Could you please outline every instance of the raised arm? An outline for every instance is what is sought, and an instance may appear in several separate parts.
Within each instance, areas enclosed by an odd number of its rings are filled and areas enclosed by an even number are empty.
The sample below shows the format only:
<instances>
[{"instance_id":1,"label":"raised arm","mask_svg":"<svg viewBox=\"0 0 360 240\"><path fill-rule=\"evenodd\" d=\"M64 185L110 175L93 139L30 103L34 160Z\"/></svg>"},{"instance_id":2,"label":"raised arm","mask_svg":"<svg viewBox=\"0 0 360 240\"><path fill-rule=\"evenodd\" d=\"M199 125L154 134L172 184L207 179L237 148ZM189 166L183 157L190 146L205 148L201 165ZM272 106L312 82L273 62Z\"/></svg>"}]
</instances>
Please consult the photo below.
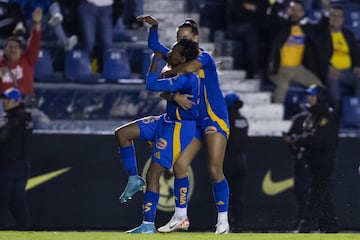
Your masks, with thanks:
<instances>
[{"instance_id":1,"label":"raised arm","mask_svg":"<svg viewBox=\"0 0 360 240\"><path fill-rule=\"evenodd\" d=\"M165 78L158 79L156 71L158 61L163 58L162 57L161 53L157 52L156 52L153 57L149 71L149 72L146 77L146 86L148 90L157 91L168 91L173 92L178 90L182 88L184 85L186 81L186 76L184 75L180 75L175 77Z\"/></svg>"},{"instance_id":2,"label":"raised arm","mask_svg":"<svg viewBox=\"0 0 360 240\"><path fill-rule=\"evenodd\" d=\"M34 11L32 15L33 23L33 29L31 33L27 48L26 49L24 53L24 55L27 60L31 65L35 65L36 61L37 60L40 48L41 34L42 9L38 7L34 10Z\"/></svg>"},{"instance_id":3,"label":"raised arm","mask_svg":"<svg viewBox=\"0 0 360 240\"><path fill-rule=\"evenodd\" d=\"M148 47L154 51L155 52L161 52L165 57L169 51L170 50L159 42L158 33L158 20L152 16L148 15L146 16L141 16L137 17L137 20L143 22L150 24L151 26L148 38Z\"/></svg>"}]
</instances>

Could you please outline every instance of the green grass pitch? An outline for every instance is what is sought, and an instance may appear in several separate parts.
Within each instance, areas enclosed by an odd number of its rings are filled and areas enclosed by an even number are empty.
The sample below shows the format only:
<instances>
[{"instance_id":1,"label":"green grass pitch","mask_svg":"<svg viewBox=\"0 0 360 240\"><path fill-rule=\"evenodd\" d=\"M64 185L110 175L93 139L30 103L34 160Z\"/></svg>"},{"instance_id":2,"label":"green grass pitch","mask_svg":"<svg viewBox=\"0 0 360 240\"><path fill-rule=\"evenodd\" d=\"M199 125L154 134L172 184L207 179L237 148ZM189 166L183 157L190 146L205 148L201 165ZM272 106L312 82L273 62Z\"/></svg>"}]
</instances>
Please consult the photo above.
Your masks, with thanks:
<instances>
[{"instance_id":1,"label":"green grass pitch","mask_svg":"<svg viewBox=\"0 0 360 240\"><path fill-rule=\"evenodd\" d=\"M313 234L302 234L280 233L237 233L239 234L232 233L225 235L215 235L211 232L205 232L201 233L197 232L181 232L166 234L127 234L120 232L93 232L89 231L83 232L61 231L57 232L45 231L0 231L0 240L170 240L186 240L190 239L203 240L216 240L220 239L233 240L288 240L345 240L360 239L360 234L356 233L323 234L311 233Z\"/></svg>"}]
</instances>

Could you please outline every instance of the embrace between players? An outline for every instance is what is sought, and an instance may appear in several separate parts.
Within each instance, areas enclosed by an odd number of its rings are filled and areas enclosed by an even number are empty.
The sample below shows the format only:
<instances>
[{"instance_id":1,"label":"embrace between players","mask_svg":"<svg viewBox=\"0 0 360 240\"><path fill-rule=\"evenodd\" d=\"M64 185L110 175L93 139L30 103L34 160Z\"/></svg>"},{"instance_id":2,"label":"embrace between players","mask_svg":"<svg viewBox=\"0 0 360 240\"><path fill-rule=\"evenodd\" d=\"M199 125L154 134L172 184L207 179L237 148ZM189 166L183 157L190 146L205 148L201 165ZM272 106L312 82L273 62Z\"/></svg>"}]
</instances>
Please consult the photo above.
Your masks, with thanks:
<instances>
[{"instance_id":1,"label":"embrace between players","mask_svg":"<svg viewBox=\"0 0 360 240\"><path fill-rule=\"evenodd\" d=\"M229 191L228 183L223 173L223 164L227 141L229 134L229 126L227 108L219 83L215 62L207 52L199 48L199 30L195 21L187 18L177 29L177 42L173 45L171 50L160 44L158 38L158 22L153 16L142 16L137 19L151 25L148 41L148 46L155 52L146 79L147 90L167 92L160 95L167 100L166 113L159 116L150 116L139 119L124 125L116 129L115 133L119 148L119 156L129 177L124 191L120 197L120 202L125 202L137 192L145 187L145 180L138 175L134 143L134 139L153 142L151 164L146 175L146 190L143 203L143 221L141 225L126 233L144 233L169 232L180 230L187 230L190 224L187 214L188 196L190 185L187 170L204 142L207 151L209 172L213 185L213 193L218 212L215 234L225 234L229 233L228 213ZM173 168L175 176L174 184L175 208L175 213L169 222L156 230L154 223L157 205L159 198L159 179L165 168ZM163 58L172 69L164 73L165 78L158 79L156 71L158 64ZM180 201L180 196L185 194L185 201Z\"/></svg>"}]
</instances>

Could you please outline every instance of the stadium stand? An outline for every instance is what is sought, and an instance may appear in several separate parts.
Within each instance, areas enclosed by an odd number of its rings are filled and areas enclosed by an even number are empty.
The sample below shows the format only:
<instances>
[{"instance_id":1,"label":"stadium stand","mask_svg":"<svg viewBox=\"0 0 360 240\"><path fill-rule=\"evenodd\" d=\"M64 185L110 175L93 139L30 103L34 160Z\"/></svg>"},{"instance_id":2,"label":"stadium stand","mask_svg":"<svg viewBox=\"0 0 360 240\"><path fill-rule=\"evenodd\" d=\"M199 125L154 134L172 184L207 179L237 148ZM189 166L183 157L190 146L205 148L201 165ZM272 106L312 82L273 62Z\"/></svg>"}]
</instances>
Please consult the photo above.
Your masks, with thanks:
<instances>
[{"instance_id":1,"label":"stadium stand","mask_svg":"<svg viewBox=\"0 0 360 240\"><path fill-rule=\"evenodd\" d=\"M51 49L47 48L43 48L41 49L40 49L37 61L35 65L34 71L34 75L35 81L40 82L63 82L64 80L63 74L61 72L57 72L54 70L53 63L53 59L51 51Z\"/></svg>"},{"instance_id":2,"label":"stadium stand","mask_svg":"<svg viewBox=\"0 0 360 240\"><path fill-rule=\"evenodd\" d=\"M103 76L107 81L111 82L115 82L119 79L124 78L131 78L131 73L130 66L126 50L127 49L111 48L105 52L104 57Z\"/></svg>"},{"instance_id":3,"label":"stadium stand","mask_svg":"<svg viewBox=\"0 0 360 240\"><path fill-rule=\"evenodd\" d=\"M90 58L89 53L83 50L79 49L75 49L75 50L66 51L65 56L65 78L70 81L84 83L99 83L104 82L104 78L103 80L100 75L92 73L91 69Z\"/></svg>"}]
</instances>

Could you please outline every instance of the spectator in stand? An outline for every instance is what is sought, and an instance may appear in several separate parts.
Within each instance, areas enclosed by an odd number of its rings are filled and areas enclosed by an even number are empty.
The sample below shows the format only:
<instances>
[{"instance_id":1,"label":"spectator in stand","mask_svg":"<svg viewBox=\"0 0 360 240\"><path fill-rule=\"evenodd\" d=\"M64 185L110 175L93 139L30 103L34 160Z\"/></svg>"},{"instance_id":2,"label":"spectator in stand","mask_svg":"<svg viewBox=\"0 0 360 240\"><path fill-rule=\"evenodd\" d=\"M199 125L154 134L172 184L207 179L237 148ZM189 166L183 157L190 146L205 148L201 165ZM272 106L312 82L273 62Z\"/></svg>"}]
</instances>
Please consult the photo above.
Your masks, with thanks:
<instances>
[{"instance_id":1,"label":"spectator in stand","mask_svg":"<svg viewBox=\"0 0 360 240\"><path fill-rule=\"evenodd\" d=\"M6 38L14 32L15 28L20 26L24 26L24 19L22 14L21 9L18 3L11 3L4 1L0 1L0 37L4 37Z\"/></svg>"},{"instance_id":2,"label":"spectator in stand","mask_svg":"<svg viewBox=\"0 0 360 240\"><path fill-rule=\"evenodd\" d=\"M47 40L51 40L55 39L59 41L63 45L65 50L69 50L73 48L77 44L78 40L77 36L73 35L69 37L66 34L62 25L63 17L60 10L60 6L57 1L43 0L24 0L26 1L18 0L9 0L14 3L18 3L21 7L26 20L26 24L29 29L33 28L32 27L32 22L31 15L35 8L39 7L42 8L44 17L43 16L42 23L43 28L42 31L42 39ZM54 39L54 33L56 37Z\"/></svg>"},{"instance_id":3,"label":"spectator in stand","mask_svg":"<svg viewBox=\"0 0 360 240\"><path fill-rule=\"evenodd\" d=\"M273 46L270 54L269 73L270 80L275 84L275 89L271 100L275 103L283 103L288 90L289 85L292 80L308 87L313 84L323 85L322 81L326 76L322 76L321 67L319 66L320 44L317 34L327 26L328 17L323 16L319 23L312 23L305 16L303 5L301 1L297 0L292 0L287 5L285 17L280 17L277 10L282 6L277 3L275 3L271 10L271 22L273 29ZM325 16L330 5L330 0L322 0L324 14Z\"/></svg>"},{"instance_id":4,"label":"spectator in stand","mask_svg":"<svg viewBox=\"0 0 360 240\"><path fill-rule=\"evenodd\" d=\"M26 98L34 95L34 91L33 86L34 78L33 74L34 70L34 66L38 57L40 47L41 35L42 8L36 8L33 13L33 28L27 47L24 38L17 36L10 36L6 41L4 47L4 55L2 59L0 59L0 93L11 87L17 87Z\"/></svg>"},{"instance_id":5,"label":"spectator in stand","mask_svg":"<svg viewBox=\"0 0 360 240\"><path fill-rule=\"evenodd\" d=\"M22 36L11 36L6 40L4 48L4 56L0 60L0 92L4 92L7 88L15 87L19 89L22 95L24 101L27 106L32 108L33 117L36 125L44 127L48 125L49 121L48 117L34 106L35 101L33 84L34 82L34 67L39 53L41 37L42 8L36 8L33 13L33 28L27 46Z\"/></svg>"},{"instance_id":6,"label":"spectator in stand","mask_svg":"<svg viewBox=\"0 0 360 240\"><path fill-rule=\"evenodd\" d=\"M311 14L314 11L312 10L317 10L321 9L321 0L303 0L303 3L306 16L307 15Z\"/></svg>"},{"instance_id":7,"label":"spectator in stand","mask_svg":"<svg viewBox=\"0 0 360 240\"><path fill-rule=\"evenodd\" d=\"M136 17L142 15L143 13L143 0L122 0L124 9L123 14L124 25L125 25L127 29L136 29L142 26L143 25L142 22L137 21Z\"/></svg>"},{"instance_id":8,"label":"spectator in stand","mask_svg":"<svg viewBox=\"0 0 360 240\"><path fill-rule=\"evenodd\" d=\"M260 56L262 56L262 59L266 59L267 51L261 47L267 44L268 40L267 39L268 34L265 27L265 22L266 10L269 6L269 2L265 0L248 1L244 0L229 0L227 3L228 23L227 38L235 40L241 44L245 54L244 62L246 73L246 78L253 78L259 71L261 67ZM243 58L243 56L239 56L239 52L234 61L235 68L239 68L239 59ZM264 42L260 42L263 38Z\"/></svg>"},{"instance_id":9,"label":"spectator in stand","mask_svg":"<svg viewBox=\"0 0 360 240\"><path fill-rule=\"evenodd\" d=\"M84 48L89 54L94 56L97 60L99 69L102 65L102 59L105 51L111 46L112 42L112 32L113 28L112 21L112 10L113 0L80 0L78 11L79 20L81 35L81 40ZM94 50L96 43L99 43L97 53L94 52ZM98 42L97 37L99 37Z\"/></svg>"},{"instance_id":10,"label":"spectator in stand","mask_svg":"<svg viewBox=\"0 0 360 240\"><path fill-rule=\"evenodd\" d=\"M29 215L27 207L25 187L29 176L30 169L29 152L31 145L32 125L30 112L26 110L25 105L21 100L21 92L16 88L10 88L5 91L1 95L3 107L5 111L5 115L0 118L0 205L0 229L7 229L26 230L29 224ZM12 225L14 221L15 226Z\"/></svg>"},{"instance_id":11,"label":"spectator in stand","mask_svg":"<svg viewBox=\"0 0 360 240\"><path fill-rule=\"evenodd\" d=\"M239 112L243 105L243 102L235 92L227 92L224 97L228 108L230 130L230 134L226 150L224 162L224 172L228 179L230 191L229 204L229 221L231 232L239 232L243 231L242 226L242 222L244 202L244 186L247 169L247 159L248 131L249 125L247 119Z\"/></svg>"},{"instance_id":12,"label":"spectator in stand","mask_svg":"<svg viewBox=\"0 0 360 240\"><path fill-rule=\"evenodd\" d=\"M328 75L326 84L328 88L332 105L337 113L340 113L342 89L345 89L352 94L360 98L360 53L353 33L344 27L344 9L340 6L332 6L330 10L329 27L324 32L324 36L321 38L324 52L320 55L324 57L324 70Z\"/></svg>"}]
</instances>

